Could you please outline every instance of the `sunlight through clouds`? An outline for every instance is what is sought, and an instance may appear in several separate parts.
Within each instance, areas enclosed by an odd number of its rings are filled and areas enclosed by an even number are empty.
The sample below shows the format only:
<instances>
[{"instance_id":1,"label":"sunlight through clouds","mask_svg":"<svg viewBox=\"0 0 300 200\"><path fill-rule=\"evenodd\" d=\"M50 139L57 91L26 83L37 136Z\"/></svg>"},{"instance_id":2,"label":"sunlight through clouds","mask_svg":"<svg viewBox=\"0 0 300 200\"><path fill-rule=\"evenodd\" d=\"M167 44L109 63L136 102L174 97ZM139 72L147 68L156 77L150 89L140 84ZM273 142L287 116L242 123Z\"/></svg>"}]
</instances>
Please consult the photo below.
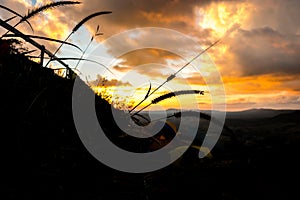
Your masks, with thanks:
<instances>
[{"instance_id":1,"label":"sunlight through clouds","mask_svg":"<svg viewBox=\"0 0 300 200\"><path fill-rule=\"evenodd\" d=\"M247 21L249 18L251 11L252 7L249 3L243 2L240 3L236 2L220 2L216 3L217 2L213 3L209 6L204 8L198 8L199 18L198 16L199 21L198 24L201 28L206 29L210 29L214 32L214 37L220 38L221 37L225 34L227 30L235 24L239 24L243 26Z\"/></svg>"},{"instance_id":2,"label":"sunlight through clouds","mask_svg":"<svg viewBox=\"0 0 300 200\"><path fill-rule=\"evenodd\" d=\"M297 101L300 94L299 81L300 26L297 20L300 16L299 11L300 1L295 0L285 1L272 0L266 1L253 0L237 1L203 1L185 0L167 1L155 0L151 1L145 0L134 1L130 0L111 0L107 1L91 0L81 0L82 4L74 7L62 7L44 12L30 19L35 31L35 35L50 37L57 39L64 40L76 24L89 14L103 10L109 10L114 11L111 15L94 19L85 24L82 29L72 36L69 40L84 49L96 27L100 25L103 35L93 42L93 48L113 35L138 27L159 27L174 30L189 36L198 42L197 46L185 42L178 38L171 38L167 35L150 34L139 32L131 34L129 38L123 38L118 42L118 46L105 45L98 55L90 55L90 58L95 59L105 65L110 65L107 58L113 58L116 52L124 48L132 47L141 44L168 44L184 53L184 58L165 52L152 49L138 52L132 52L117 59L112 68L118 77L135 69L137 73L143 74L148 66L144 69L137 69L136 66L149 63L157 63L163 65L160 70L155 68L145 78L146 82L153 77L157 77L154 81L162 81L168 74L164 71L168 67L175 68L181 66L194 55L220 38L235 24L241 25L220 43L208 52L210 58L222 75L227 93L228 103L228 109L234 109L246 107L252 107L257 108L267 106L269 102L273 106L289 107L288 102L294 107L298 106ZM194 67L200 70L204 78L214 79L204 58L201 62L195 63L182 71L182 76L188 80L192 86L201 88L205 86L198 74L194 74ZM28 10L51 1L46 0L2 0L2 4L18 12L23 15L27 14ZM81 54L65 45L58 56L77 56ZM89 63L81 62L79 69L91 73L95 66ZM52 42L38 41L53 52L59 44ZM27 34L32 34L28 26L24 23L16 27ZM4 10L0 15L2 19L7 19L13 15ZM10 24L16 24L19 19L13 19ZM279 95L285 95L285 100L279 100ZM181 45L177 45L171 40L180 41ZM269 97L263 99L264 94ZM68 62L72 65L77 62ZM1 34L6 30L1 29ZM96 75L90 78L96 79ZM143 97L142 93L137 95ZM113 79L117 77L109 77Z\"/></svg>"}]
</instances>

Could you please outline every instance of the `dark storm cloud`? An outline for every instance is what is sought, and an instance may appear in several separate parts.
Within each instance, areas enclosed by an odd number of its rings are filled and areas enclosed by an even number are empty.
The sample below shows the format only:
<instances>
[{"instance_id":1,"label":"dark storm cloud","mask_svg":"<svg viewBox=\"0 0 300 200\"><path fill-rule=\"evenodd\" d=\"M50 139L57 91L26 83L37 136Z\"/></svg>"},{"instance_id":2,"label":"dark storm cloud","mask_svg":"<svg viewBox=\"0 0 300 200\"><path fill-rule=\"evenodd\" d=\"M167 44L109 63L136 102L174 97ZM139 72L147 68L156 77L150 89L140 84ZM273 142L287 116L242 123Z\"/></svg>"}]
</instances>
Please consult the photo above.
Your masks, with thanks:
<instances>
[{"instance_id":1,"label":"dark storm cloud","mask_svg":"<svg viewBox=\"0 0 300 200\"><path fill-rule=\"evenodd\" d=\"M152 26L159 27L172 28L176 30L182 31L191 35L200 35L207 36L208 32L204 30L201 32L196 25L194 20L195 18L195 7L204 7L213 1L205 0L129 0L82 0L83 4L78 9L67 14L69 20L75 20L79 21L82 18L94 12L108 10L114 12L110 15L106 16L102 16L89 22L88 25L94 28L96 24L100 24L102 27L106 37L131 28Z\"/></svg>"},{"instance_id":2,"label":"dark storm cloud","mask_svg":"<svg viewBox=\"0 0 300 200\"><path fill-rule=\"evenodd\" d=\"M253 1L251 0L250 3L254 3L256 8L252 15L251 26L262 27L267 25L280 32L286 34L296 34L296 33L300 34L299 22L300 16L299 8L300 8L300 0L288 0L284 1L280 0L273 0L265 1L257 0Z\"/></svg>"},{"instance_id":3,"label":"dark storm cloud","mask_svg":"<svg viewBox=\"0 0 300 200\"><path fill-rule=\"evenodd\" d=\"M239 30L237 35L232 42L231 46L230 51L233 52L242 71L243 75L255 75L264 74L279 73L296 74L300 74L300 35L292 35L288 34L284 35L273 29L269 27L264 27L251 30Z\"/></svg>"}]
</instances>

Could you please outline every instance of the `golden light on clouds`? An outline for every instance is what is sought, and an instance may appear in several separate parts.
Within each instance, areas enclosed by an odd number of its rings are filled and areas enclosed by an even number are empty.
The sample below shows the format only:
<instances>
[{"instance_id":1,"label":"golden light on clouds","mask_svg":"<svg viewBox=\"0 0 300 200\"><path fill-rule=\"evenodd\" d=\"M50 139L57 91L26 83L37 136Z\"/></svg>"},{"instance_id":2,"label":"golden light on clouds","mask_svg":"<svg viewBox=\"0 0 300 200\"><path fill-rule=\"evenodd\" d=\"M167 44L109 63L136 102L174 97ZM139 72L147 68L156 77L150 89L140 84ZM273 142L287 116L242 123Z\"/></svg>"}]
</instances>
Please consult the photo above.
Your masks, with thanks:
<instances>
[{"instance_id":1,"label":"golden light on clouds","mask_svg":"<svg viewBox=\"0 0 300 200\"><path fill-rule=\"evenodd\" d=\"M219 2L217 3L213 3L208 6L208 8L199 8L198 12L200 16L198 24L201 28L205 29L209 29L213 30L213 35L218 38L223 36L229 28L233 26L235 24L240 24L242 25L246 23L250 16L251 10L253 8L249 3L243 2L238 3L236 2Z\"/></svg>"},{"instance_id":2,"label":"golden light on clouds","mask_svg":"<svg viewBox=\"0 0 300 200\"><path fill-rule=\"evenodd\" d=\"M271 108L275 106L279 106L281 104L282 108L286 108L288 106L293 106L294 109L300 102L297 96L300 96L300 89L294 89L296 84L300 84L300 81L295 81L296 77L294 76L285 76L263 75L260 76L236 77L225 77L223 78L226 89L227 94L226 99L228 107L232 110L236 109L237 110L249 108L254 107L258 107Z\"/></svg>"},{"instance_id":3,"label":"golden light on clouds","mask_svg":"<svg viewBox=\"0 0 300 200\"><path fill-rule=\"evenodd\" d=\"M131 108L136 105L145 98L147 92L151 93L157 88L159 84L152 84L150 91L149 91L150 85L145 84L137 88L131 85L119 85L117 84L113 86L100 86L92 87L93 90L103 98L115 107L120 109L127 110ZM205 95L196 94L192 94L182 95L170 98L163 100L158 103L154 103L148 108L145 110L162 108L166 110L174 108L191 109L200 109L196 104L211 105L211 98L206 86L202 85L203 91L205 91ZM170 87L166 86L158 90L140 105L136 110L138 110L150 104L156 98L171 92L180 91L180 89L176 90L168 89ZM173 88L181 88L184 90L182 83L175 82L171 84ZM198 85L194 85L194 87L191 86L190 90L200 90ZM158 82L164 82L164 79L160 79L162 80Z\"/></svg>"},{"instance_id":4,"label":"golden light on clouds","mask_svg":"<svg viewBox=\"0 0 300 200\"><path fill-rule=\"evenodd\" d=\"M39 23L40 26L37 27L38 30L42 30L49 35L48 36L48 37L55 38L65 39L70 32L68 24L60 23L50 23L53 22L59 21L59 18L63 17L63 14L60 12L49 12L43 17L47 19L45 20L41 19L37 19Z\"/></svg>"},{"instance_id":5,"label":"golden light on clouds","mask_svg":"<svg viewBox=\"0 0 300 200\"><path fill-rule=\"evenodd\" d=\"M187 59L202 49L208 46L224 35L235 24L241 25L238 29L207 52L206 56L210 57L223 78L229 110L236 109L267 107L281 107L292 108L299 107L300 86L299 67L300 42L299 33L300 27L296 19L300 18L299 9L300 1L279 1L275 0L261 1L187 1L183 0L169 1L156 1L138 0L133 5L131 0L88 1L82 0L82 5L73 7L62 7L48 10L30 19L35 31L35 35L50 37L57 39L64 40L76 23L91 13L103 10L113 10L112 15L96 18L85 24L83 29L72 36L69 42L73 42L81 48L85 47L87 42L99 24L104 35L98 38L98 42L103 41L113 35L132 28L155 27L170 29L183 33L194 38L200 46L185 43L175 46L178 38L171 42L172 37L157 34L135 35L131 38L124 38L116 45L106 46L104 50L111 56L119 49L131 47L140 43L151 44L167 44L188 53L186 57L181 58L166 51L151 49L132 52L123 56L112 70L116 73L119 81L126 74L135 71L143 76L138 80L145 81L145 85L121 86L117 95L113 87L104 89L108 96L116 95L115 99L110 101L124 101L125 96L136 102L143 99L149 87L149 81L161 83L173 72L165 71L169 67L176 69L182 66ZM196 74L192 65L181 71L182 81L179 77L171 81L178 87L187 80L192 89L208 90L206 83L203 79L215 79L204 58L201 63L193 63L202 74ZM28 9L32 9L30 1L18 0L3 0L3 4L22 14L26 14ZM210 107L210 93L206 95L197 97L200 107ZM79 56L78 52L65 46L60 56ZM58 45L57 43L38 41L54 52ZM28 34L32 34L26 24L22 24L16 28ZM177 105L176 100L161 102L161 105L172 107ZM38 0L36 6L51 2L48 0ZM11 17L9 13L4 12L0 15L6 14L3 19ZM150 63L157 63L161 66L148 65ZM12 26L19 19L16 19L11 22ZM157 94L163 94L164 90Z\"/></svg>"}]
</instances>

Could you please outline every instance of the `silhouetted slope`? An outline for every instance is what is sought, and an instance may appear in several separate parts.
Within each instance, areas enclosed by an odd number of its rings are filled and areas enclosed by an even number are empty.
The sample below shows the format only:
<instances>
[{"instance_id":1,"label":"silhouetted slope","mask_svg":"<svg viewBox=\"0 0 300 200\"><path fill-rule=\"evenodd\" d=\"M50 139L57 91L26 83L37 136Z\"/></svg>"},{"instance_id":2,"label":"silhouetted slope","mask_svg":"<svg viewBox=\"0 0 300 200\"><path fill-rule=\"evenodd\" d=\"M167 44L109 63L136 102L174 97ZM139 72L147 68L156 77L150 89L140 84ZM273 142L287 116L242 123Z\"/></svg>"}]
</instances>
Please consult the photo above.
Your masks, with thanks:
<instances>
[{"instance_id":1,"label":"silhouetted slope","mask_svg":"<svg viewBox=\"0 0 300 200\"><path fill-rule=\"evenodd\" d=\"M103 188L107 183L111 181L109 169L96 160L88 153L78 137L73 120L71 107L72 103L72 94L73 80L65 79L55 75L53 70L41 67L36 63L29 60L24 56L17 52L5 51L0 56L0 89L2 92L0 100L1 130L2 153L1 160L2 165L1 178L3 188L6 194L14 199L88 199L86 195L91 194L95 194L96 187ZM101 104L102 111L110 110L109 104L98 98L98 104ZM92 182L93 184L83 184L86 182ZM78 185L78 180L83 183ZM98 174L103 170L105 173ZM96 183L93 179L97 178Z\"/></svg>"},{"instance_id":2,"label":"silhouetted slope","mask_svg":"<svg viewBox=\"0 0 300 200\"><path fill-rule=\"evenodd\" d=\"M299 122L300 120L300 110L294 110L296 111L291 111L288 113L278 115L272 118L271 117L271 121L276 122L276 121L285 122Z\"/></svg>"},{"instance_id":3,"label":"silhouetted slope","mask_svg":"<svg viewBox=\"0 0 300 200\"><path fill-rule=\"evenodd\" d=\"M55 75L52 70L41 67L17 52L12 53L10 49L0 49L0 85L1 95L0 100L1 132L1 199L8 199L137 199L182 199L191 198L216 199L273 199L277 198L290 199L293 195L298 193L293 182L298 180L299 174L298 156L299 150L299 124L294 122L299 113L297 112L266 119L252 120L245 120L227 119L227 125L233 130L243 149L237 148L228 137L221 137L216 156L211 159L197 159L198 152L188 151L175 163L163 169L152 173L136 174L123 173L109 168L100 163L89 154L81 142L75 130L71 109L73 80L64 79ZM118 137L123 134L112 121L110 105L96 96L96 104L99 120L109 137L122 145ZM125 147L131 149L141 142L131 138L125 142ZM208 123L203 123L199 130L204 131Z\"/></svg>"},{"instance_id":4,"label":"silhouetted slope","mask_svg":"<svg viewBox=\"0 0 300 200\"><path fill-rule=\"evenodd\" d=\"M252 109L248 110L232 112L227 112L227 118L234 119L261 119L274 117L281 114L288 113L292 112L292 110L281 110L263 109Z\"/></svg>"}]
</instances>

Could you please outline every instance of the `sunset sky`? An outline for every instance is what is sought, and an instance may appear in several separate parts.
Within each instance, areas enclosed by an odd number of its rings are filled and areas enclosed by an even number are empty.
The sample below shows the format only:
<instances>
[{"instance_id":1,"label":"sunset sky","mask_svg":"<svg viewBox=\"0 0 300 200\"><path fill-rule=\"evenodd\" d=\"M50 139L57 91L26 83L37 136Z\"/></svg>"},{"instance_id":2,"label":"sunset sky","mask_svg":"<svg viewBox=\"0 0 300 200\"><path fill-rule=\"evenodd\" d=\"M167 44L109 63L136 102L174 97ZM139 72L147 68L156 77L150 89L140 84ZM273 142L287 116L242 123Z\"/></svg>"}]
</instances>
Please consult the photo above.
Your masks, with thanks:
<instances>
[{"instance_id":1,"label":"sunset sky","mask_svg":"<svg viewBox=\"0 0 300 200\"><path fill-rule=\"evenodd\" d=\"M108 78L122 80L122 86L135 86L130 77L137 74L139 82L135 87L144 87L141 92L133 92L142 99L150 83L160 83L177 69L197 54L224 35L226 31L234 25L239 25L237 29L220 43L208 51L202 58L203 63L193 63L194 67L186 68L174 83L180 85L182 81L187 81L191 88L207 90L204 79L213 80L215 74L209 70L213 65L219 72L225 86L227 110L243 110L253 108L300 109L300 4L300 0L246 0L242 1L186 0L81 0L81 5L62 7L45 12L29 20L35 29L35 35L52 37L58 39L64 40L77 23L86 16L98 11L113 11L110 15L100 16L90 21L69 39L84 49L90 39L90 31L93 35L98 24L103 35L97 38L97 42L94 42L88 55L107 66L105 59L110 60L116 57L116 62L110 68L116 76L104 75ZM151 32L136 32L127 38L121 34L117 45L106 41L113 36L135 28L142 28L151 27L163 28L177 32L191 38L194 42L187 39L173 41L175 36ZM27 10L50 1L44 0L0 0L1 4L14 10L21 14L26 14ZM149 44L154 46L169 46L175 53L160 49L144 49L128 52L121 56L117 55L125 49L132 49L140 45L144 46ZM80 52L69 47L65 47L58 56L81 56ZM16 28L28 34L33 34L25 23ZM1 9L0 15L1 19L7 19L13 15ZM55 51L57 45L53 43L44 43L49 50ZM209 98L203 96L203 109L208 108ZM201 76L196 72L195 67L201 71ZM95 48L99 55L94 55ZM10 21L12 25L18 21ZM108 85L116 80L111 80ZM1 33L6 32L2 28Z\"/></svg>"}]
</instances>

